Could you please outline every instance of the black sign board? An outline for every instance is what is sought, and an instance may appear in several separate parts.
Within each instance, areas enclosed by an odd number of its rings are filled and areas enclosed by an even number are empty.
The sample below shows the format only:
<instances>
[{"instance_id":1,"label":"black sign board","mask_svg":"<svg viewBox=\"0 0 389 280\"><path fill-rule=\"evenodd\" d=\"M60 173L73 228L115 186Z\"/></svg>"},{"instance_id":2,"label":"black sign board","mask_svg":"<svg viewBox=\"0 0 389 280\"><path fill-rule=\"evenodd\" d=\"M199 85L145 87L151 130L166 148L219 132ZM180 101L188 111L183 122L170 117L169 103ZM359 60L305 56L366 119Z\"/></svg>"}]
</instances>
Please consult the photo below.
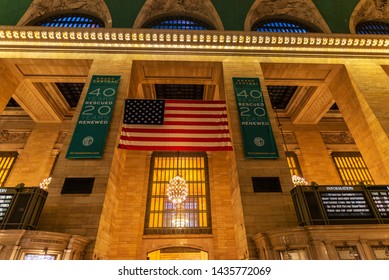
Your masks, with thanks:
<instances>
[{"instance_id":1,"label":"black sign board","mask_svg":"<svg viewBox=\"0 0 389 280\"><path fill-rule=\"evenodd\" d=\"M3 221L9 208L10 208L11 203L16 192L16 190L12 188L0 188L0 223Z\"/></svg>"},{"instance_id":2,"label":"black sign board","mask_svg":"<svg viewBox=\"0 0 389 280\"><path fill-rule=\"evenodd\" d=\"M373 202L376 207L381 218L389 218L389 186L384 186L386 187L372 187L372 188L368 190L372 198Z\"/></svg>"},{"instance_id":3,"label":"black sign board","mask_svg":"<svg viewBox=\"0 0 389 280\"><path fill-rule=\"evenodd\" d=\"M355 224L378 223L389 223L389 186L374 186L370 187L360 186L296 186L291 192L294 204L300 225L331 224Z\"/></svg>"},{"instance_id":4,"label":"black sign board","mask_svg":"<svg viewBox=\"0 0 389 280\"><path fill-rule=\"evenodd\" d=\"M35 229L41 213L48 194L48 192L38 187L27 187L19 189L11 188L0 188L0 229Z\"/></svg>"},{"instance_id":5,"label":"black sign board","mask_svg":"<svg viewBox=\"0 0 389 280\"><path fill-rule=\"evenodd\" d=\"M365 197L363 192L321 192L320 195L323 204L328 218L342 218L346 217L351 218L357 218L372 217L373 215L371 210Z\"/></svg>"}]
</instances>

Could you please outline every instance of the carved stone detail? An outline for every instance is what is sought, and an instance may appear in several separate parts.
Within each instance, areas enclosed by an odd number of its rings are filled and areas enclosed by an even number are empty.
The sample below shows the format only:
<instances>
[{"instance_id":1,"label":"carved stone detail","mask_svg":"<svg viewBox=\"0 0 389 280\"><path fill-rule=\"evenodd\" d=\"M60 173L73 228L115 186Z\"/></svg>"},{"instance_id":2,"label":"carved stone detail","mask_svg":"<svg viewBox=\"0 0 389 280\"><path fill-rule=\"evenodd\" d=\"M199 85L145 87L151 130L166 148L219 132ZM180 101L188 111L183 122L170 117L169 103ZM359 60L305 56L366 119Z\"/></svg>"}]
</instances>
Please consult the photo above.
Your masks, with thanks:
<instances>
[{"instance_id":1,"label":"carved stone detail","mask_svg":"<svg viewBox=\"0 0 389 280\"><path fill-rule=\"evenodd\" d=\"M4 130L0 130L0 143L25 143L27 140L30 134L30 131L22 131L24 132L16 131Z\"/></svg>"},{"instance_id":2,"label":"carved stone detail","mask_svg":"<svg viewBox=\"0 0 389 280\"><path fill-rule=\"evenodd\" d=\"M134 24L134 28L141 28L143 24L153 18L157 18L166 15L166 16L175 14L191 16L192 17L197 18L211 24L218 30L224 30L223 25L217 12L210 0L200 0L196 1L180 0L147 0L141 10L136 19Z\"/></svg>"},{"instance_id":3,"label":"carved stone detail","mask_svg":"<svg viewBox=\"0 0 389 280\"><path fill-rule=\"evenodd\" d=\"M389 14L389 6L387 0L361 0L354 10L351 16L350 21L350 27L351 33L356 33L355 29L356 25L360 22L371 20L380 20L388 22Z\"/></svg>"},{"instance_id":4,"label":"carved stone detail","mask_svg":"<svg viewBox=\"0 0 389 280\"><path fill-rule=\"evenodd\" d=\"M305 22L318 28L325 33L331 33L331 31L314 4L313 4L311 0L276 0L256 0L252 6L246 18L245 23L245 31L250 31L253 24L257 21L263 18L267 18L272 15L277 16L283 16L283 17L299 19Z\"/></svg>"},{"instance_id":5,"label":"carved stone detail","mask_svg":"<svg viewBox=\"0 0 389 280\"><path fill-rule=\"evenodd\" d=\"M63 144L66 137L68 133L68 131L61 131L58 136L58 138L56 142L56 144Z\"/></svg>"},{"instance_id":6,"label":"carved stone detail","mask_svg":"<svg viewBox=\"0 0 389 280\"><path fill-rule=\"evenodd\" d=\"M104 23L107 28L112 27L112 19L108 8L104 0L96 0L92 1L88 0L53 0L49 1L43 0L34 0L26 12L20 20L16 26L22 26L27 24L33 20L43 16L48 15L52 13L58 13L59 11L68 12L76 11L79 12L83 12L83 11L87 14L91 14L101 19Z\"/></svg>"},{"instance_id":7,"label":"carved stone detail","mask_svg":"<svg viewBox=\"0 0 389 280\"><path fill-rule=\"evenodd\" d=\"M325 144L355 144L355 142L352 136L349 131L346 131L342 132L325 132L321 133Z\"/></svg>"},{"instance_id":8,"label":"carved stone detail","mask_svg":"<svg viewBox=\"0 0 389 280\"><path fill-rule=\"evenodd\" d=\"M283 136L286 144L297 144L297 142L295 136L293 132L285 132L287 133L283 133Z\"/></svg>"}]
</instances>

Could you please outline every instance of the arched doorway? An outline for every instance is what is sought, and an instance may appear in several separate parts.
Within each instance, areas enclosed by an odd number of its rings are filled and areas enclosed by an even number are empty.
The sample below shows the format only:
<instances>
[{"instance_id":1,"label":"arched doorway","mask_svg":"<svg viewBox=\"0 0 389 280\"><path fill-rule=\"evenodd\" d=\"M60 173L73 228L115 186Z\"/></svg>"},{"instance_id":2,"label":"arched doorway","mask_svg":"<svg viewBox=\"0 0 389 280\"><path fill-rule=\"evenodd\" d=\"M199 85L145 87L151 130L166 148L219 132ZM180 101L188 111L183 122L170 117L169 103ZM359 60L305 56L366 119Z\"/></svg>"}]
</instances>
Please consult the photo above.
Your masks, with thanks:
<instances>
[{"instance_id":1,"label":"arched doorway","mask_svg":"<svg viewBox=\"0 0 389 280\"><path fill-rule=\"evenodd\" d=\"M149 252L147 255L147 259L150 260L208 260L208 252L199 249L187 247L168 247L170 248L166 248Z\"/></svg>"}]
</instances>

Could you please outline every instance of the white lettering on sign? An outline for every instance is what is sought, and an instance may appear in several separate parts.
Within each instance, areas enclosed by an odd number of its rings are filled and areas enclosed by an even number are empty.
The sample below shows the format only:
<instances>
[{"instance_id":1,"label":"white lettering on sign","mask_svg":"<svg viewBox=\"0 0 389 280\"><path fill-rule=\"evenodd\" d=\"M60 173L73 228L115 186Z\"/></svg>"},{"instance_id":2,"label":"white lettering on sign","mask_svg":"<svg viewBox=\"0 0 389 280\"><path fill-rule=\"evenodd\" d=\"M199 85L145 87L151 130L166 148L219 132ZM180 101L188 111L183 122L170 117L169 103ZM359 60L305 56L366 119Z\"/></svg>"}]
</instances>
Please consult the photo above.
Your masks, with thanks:
<instances>
[{"instance_id":1,"label":"white lettering on sign","mask_svg":"<svg viewBox=\"0 0 389 280\"><path fill-rule=\"evenodd\" d=\"M345 187L347 186L342 186L340 187L326 187L326 190L343 190L341 191L348 190L354 190L354 188L349 186Z\"/></svg>"}]
</instances>

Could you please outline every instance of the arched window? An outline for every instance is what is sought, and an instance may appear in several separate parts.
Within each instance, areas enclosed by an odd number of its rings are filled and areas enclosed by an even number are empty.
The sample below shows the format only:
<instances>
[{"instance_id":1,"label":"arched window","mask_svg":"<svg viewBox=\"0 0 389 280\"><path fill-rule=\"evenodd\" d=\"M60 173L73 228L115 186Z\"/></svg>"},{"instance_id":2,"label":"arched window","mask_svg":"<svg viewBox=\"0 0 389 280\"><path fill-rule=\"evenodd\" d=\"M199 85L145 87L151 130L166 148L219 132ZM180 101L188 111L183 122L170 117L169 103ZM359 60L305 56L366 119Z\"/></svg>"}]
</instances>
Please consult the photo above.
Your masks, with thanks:
<instances>
[{"instance_id":1,"label":"arched window","mask_svg":"<svg viewBox=\"0 0 389 280\"><path fill-rule=\"evenodd\" d=\"M374 21L365 21L367 22L362 22L357 24L356 27L356 33L359 34L378 34L385 35L389 34L389 23Z\"/></svg>"},{"instance_id":2,"label":"arched window","mask_svg":"<svg viewBox=\"0 0 389 280\"><path fill-rule=\"evenodd\" d=\"M211 221L210 194L208 168L208 160L205 152L183 152L179 153L171 152L153 152L151 162L149 185L146 210L144 234L208 234L212 232ZM178 174L187 182L187 188L185 192L179 185L169 182ZM185 194L181 202L174 202L171 198L179 194ZM169 185L173 186L169 191Z\"/></svg>"},{"instance_id":3,"label":"arched window","mask_svg":"<svg viewBox=\"0 0 389 280\"><path fill-rule=\"evenodd\" d=\"M58 27L81 28L97 28L104 27L104 22L99 19L95 17L90 15L80 14L60 14L62 15L57 15L45 18L41 20L34 24L34 26Z\"/></svg>"},{"instance_id":4,"label":"arched window","mask_svg":"<svg viewBox=\"0 0 389 280\"><path fill-rule=\"evenodd\" d=\"M181 17L167 17L159 18L157 19L144 24L142 28L161 29L169 29L190 30L214 30L216 29L209 24L208 24L200 20L188 17L184 17L180 16Z\"/></svg>"},{"instance_id":5,"label":"arched window","mask_svg":"<svg viewBox=\"0 0 389 280\"><path fill-rule=\"evenodd\" d=\"M301 23L295 21L283 19L270 19L266 20L263 20L259 21L253 25L252 30L252 31L265 32L280 32L299 33L320 32L318 30Z\"/></svg>"}]
</instances>

